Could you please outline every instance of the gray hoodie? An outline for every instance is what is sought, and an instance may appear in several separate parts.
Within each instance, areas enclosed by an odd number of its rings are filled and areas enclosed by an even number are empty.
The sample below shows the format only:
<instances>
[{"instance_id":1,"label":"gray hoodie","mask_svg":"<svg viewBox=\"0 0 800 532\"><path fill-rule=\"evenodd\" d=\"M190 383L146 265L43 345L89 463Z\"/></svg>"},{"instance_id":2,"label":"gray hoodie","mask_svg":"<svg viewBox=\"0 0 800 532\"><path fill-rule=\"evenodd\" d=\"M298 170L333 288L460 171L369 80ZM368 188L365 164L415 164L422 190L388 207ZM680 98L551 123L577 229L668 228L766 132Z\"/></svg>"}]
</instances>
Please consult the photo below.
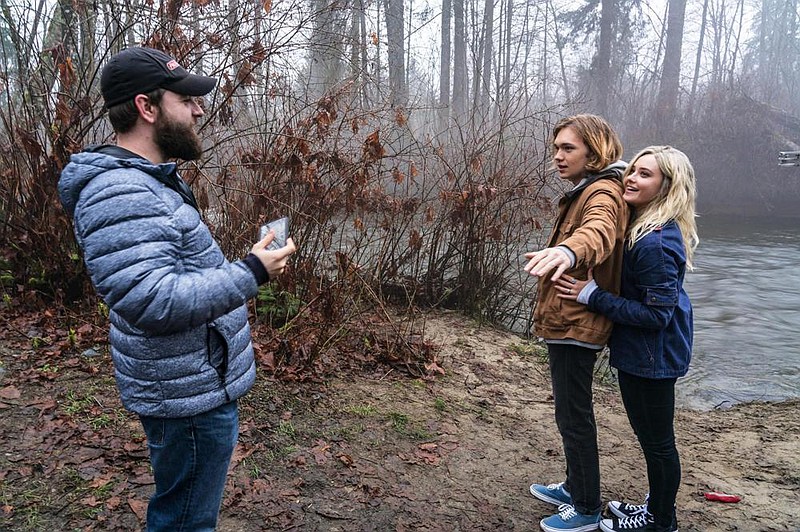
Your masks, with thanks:
<instances>
[{"instance_id":1,"label":"gray hoodie","mask_svg":"<svg viewBox=\"0 0 800 532\"><path fill-rule=\"evenodd\" d=\"M258 293L257 275L248 261L228 262L195 208L185 202L179 193L166 185L177 177L175 163L153 164L142 158L121 158L89 151L73 155L58 183L59 196L67 213L73 216L75 234L93 284L109 308L111 349L117 383L124 407L140 415L171 418L189 416L205 412L245 395L255 380L255 363L245 302Z\"/></svg>"}]
</instances>

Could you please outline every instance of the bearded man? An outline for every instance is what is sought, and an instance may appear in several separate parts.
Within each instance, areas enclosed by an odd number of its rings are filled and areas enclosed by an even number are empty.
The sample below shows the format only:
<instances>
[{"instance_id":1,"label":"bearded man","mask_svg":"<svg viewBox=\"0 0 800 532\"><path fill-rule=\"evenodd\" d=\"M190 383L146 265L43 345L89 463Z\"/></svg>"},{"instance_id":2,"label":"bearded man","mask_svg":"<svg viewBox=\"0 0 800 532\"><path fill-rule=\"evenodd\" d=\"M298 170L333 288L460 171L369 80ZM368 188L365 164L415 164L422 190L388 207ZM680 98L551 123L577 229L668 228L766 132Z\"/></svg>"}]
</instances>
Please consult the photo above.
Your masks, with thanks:
<instances>
[{"instance_id":1,"label":"bearded man","mask_svg":"<svg viewBox=\"0 0 800 532\"><path fill-rule=\"evenodd\" d=\"M180 176L174 159L195 160L202 156L202 144L194 129L204 112L198 99L214 89L217 79L188 73L173 57L153 48L131 47L112 57L101 73L101 89L117 144L94 146L72 156L58 183L61 202L73 219L75 235L94 286L109 309L111 354L123 406L139 416L146 435L156 487L147 510L147 531L212 531L216 526L230 459L238 438L238 400L253 386L256 372L246 302L257 294L259 285L282 273L295 246L290 238L283 248L267 251L274 233L257 242L244 259L229 263L201 218L193 192Z\"/></svg>"}]
</instances>

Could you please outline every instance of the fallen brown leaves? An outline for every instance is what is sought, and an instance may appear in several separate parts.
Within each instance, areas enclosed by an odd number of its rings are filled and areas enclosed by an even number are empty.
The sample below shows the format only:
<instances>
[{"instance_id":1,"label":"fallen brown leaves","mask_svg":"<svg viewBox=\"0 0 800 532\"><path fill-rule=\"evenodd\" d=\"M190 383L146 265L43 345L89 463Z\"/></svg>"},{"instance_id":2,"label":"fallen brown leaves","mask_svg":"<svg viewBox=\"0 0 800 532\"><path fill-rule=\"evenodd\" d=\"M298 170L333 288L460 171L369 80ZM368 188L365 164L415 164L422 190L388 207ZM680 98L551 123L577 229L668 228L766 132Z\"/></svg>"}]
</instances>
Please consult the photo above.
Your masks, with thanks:
<instances>
[{"instance_id":1,"label":"fallen brown leaves","mask_svg":"<svg viewBox=\"0 0 800 532\"><path fill-rule=\"evenodd\" d=\"M50 521L69 523L86 530L139 528L134 515L116 511L124 499L132 507L146 507L146 496L137 492L135 479L147 475L146 485L151 485L145 440L133 417L122 410L113 383L108 357L75 356L81 343L88 347L107 334L103 326L94 326L87 322L71 329L62 325L75 317L59 316L51 311L42 313L6 313L0 328L1 361L4 373L0 390L0 405L4 410L0 435L0 446L7 451L0 457L0 479L4 496L2 513L11 528L20 530L52 528ZM105 377L94 377L101 372Z\"/></svg>"},{"instance_id":2,"label":"fallen brown leaves","mask_svg":"<svg viewBox=\"0 0 800 532\"><path fill-rule=\"evenodd\" d=\"M0 455L0 526L18 530L66 529L101 530L131 530L141 528L153 483L145 438L137 418L121 408L106 343L105 317L65 315L52 310L47 312L9 312L0 317L0 411L0 446L6 451ZM354 504L372 504L389 494L370 478L380 474L367 456L351 447L346 438L312 426L294 427L296 410L310 412L326 393L324 382L329 375L351 372L379 377L430 379L443 372L436 359L437 347L378 314L365 315L332 343L320 333L319 317L310 312L307 320L295 322L290 336L256 323L253 328L261 374L255 389L241 402L240 442L232 459L223 510L245 515L257 514L258 526L271 529L294 528L308 515L302 501L306 491L324 480L352 494ZM413 436L393 434L405 443L394 451L395 459L423 467L437 467L443 457L454 448L446 442L413 442ZM349 519L346 506L314 509L315 514L331 519ZM374 419L374 430L392 431L384 419ZM283 473L274 473L278 463ZM319 423L326 424L324 413Z\"/></svg>"}]
</instances>

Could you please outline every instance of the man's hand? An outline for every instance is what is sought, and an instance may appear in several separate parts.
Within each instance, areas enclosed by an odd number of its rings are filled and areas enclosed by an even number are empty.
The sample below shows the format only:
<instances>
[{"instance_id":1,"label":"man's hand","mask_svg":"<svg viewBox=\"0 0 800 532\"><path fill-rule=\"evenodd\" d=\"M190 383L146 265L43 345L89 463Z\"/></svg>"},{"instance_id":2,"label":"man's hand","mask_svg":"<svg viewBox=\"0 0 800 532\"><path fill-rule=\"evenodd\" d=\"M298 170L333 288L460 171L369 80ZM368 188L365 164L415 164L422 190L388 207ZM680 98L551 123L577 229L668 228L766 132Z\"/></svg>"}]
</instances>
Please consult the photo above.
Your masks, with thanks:
<instances>
[{"instance_id":1,"label":"man's hand","mask_svg":"<svg viewBox=\"0 0 800 532\"><path fill-rule=\"evenodd\" d=\"M288 238L285 246L279 249L267 250L266 247L271 243L274 238L274 231L270 230L263 239L259 241L252 247L251 252L257 256L267 271L271 279L283 273L286 267L289 256L296 252L296 247L292 239Z\"/></svg>"},{"instance_id":2,"label":"man's hand","mask_svg":"<svg viewBox=\"0 0 800 532\"><path fill-rule=\"evenodd\" d=\"M555 272L551 278L551 281L557 281L564 272L572 266L571 259L565 251L556 247L552 247L543 249L539 251L526 253L525 258L529 259L528 263L525 265L524 270L533 276L541 278L555 268Z\"/></svg>"}]
</instances>

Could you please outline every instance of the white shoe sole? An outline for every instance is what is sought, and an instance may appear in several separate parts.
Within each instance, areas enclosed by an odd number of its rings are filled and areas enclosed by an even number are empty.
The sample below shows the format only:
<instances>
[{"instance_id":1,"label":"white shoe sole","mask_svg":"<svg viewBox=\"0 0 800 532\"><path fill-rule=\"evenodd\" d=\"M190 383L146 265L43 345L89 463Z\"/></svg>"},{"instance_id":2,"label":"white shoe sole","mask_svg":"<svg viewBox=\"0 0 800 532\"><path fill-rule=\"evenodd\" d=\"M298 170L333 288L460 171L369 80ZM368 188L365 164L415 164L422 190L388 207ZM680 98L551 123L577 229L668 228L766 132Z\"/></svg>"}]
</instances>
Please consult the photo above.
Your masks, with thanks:
<instances>
[{"instance_id":1,"label":"white shoe sole","mask_svg":"<svg viewBox=\"0 0 800 532\"><path fill-rule=\"evenodd\" d=\"M613 527L613 520L605 519L600 521L599 527L601 531L606 532L614 532ZM679 532L679 528L675 528L672 532ZM614 514L618 517L625 517L618 514ZM609 522L609 524L605 524L605 520Z\"/></svg>"},{"instance_id":2,"label":"white shoe sole","mask_svg":"<svg viewBox=\"0 0 800 532\"><path fill-rule=\"evenodd\" d=\"M543 531L548 532L590 532L598 529L599 523L592 524L586 525L579 527L567 529L549 527L544 523L543 519L540 523L540 527Z\"/></svg>"}]
</instances>

